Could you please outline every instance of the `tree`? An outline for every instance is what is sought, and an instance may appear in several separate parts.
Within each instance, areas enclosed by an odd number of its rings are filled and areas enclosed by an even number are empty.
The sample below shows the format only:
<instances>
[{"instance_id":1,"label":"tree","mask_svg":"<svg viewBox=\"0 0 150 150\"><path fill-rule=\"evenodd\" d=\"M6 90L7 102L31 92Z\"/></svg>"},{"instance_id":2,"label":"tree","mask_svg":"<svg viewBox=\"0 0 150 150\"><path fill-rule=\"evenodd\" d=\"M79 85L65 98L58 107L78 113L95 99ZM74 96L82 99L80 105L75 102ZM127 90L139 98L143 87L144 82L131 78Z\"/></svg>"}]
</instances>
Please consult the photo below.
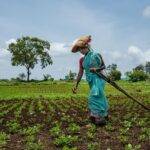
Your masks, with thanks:
<instances>
[{"instance_id":1,"label":"tree","mask_svg":"<svg viewBox=\"0 0 150 150\"><path fill-rule=\"evenodd\" d=\"M110 78L115 81L118 80L122 79L121 78L121 72L118 70L112 70L109 75L110 75Z\"/></svg>"},{"instance_id":2,"label":"tree","mask_svg":"<svg viewBox=\"0 0 150 150\"><path fill-rule=\"evenodd\" d=\"M47 80L53 81L55 79L53 78L52 77L52 76L48 74L46 74L44 75L43 73L44 81L49 81Z\"/></svg>"},{"instance_id":3,"label":"tree","mask_svg":"<svg viewBox=\"0 0 150 150\"><path fill-rule=\"evenodd\" d=\"M113 80L120 80L121 78L121 73L118 69L117 71L117 64L111 64L113 65L109 65L107 68L108 72L108 77L112 79Z\"/></svg>"},{"instance_id":4,"label":"tree","mask_svg":"<svg viewBox=\"0 0 150 150\"><path fill-rule=\"evenodd\" d=\"M137 66L133 69L137 70L141 70L144 71L144 66L141 64Z\"/></svg>"},{"instance_id":5,"label":"tree","mask_svg":"<svg viewBox=\"0 0 150 150\"><path fill-rule=\"evenodd\" d=\"M17 39L16 43L13 43L9 44L8 49L12 54L12 56L11 61L13 66L19 66L17 65L24 66L26 68L27 72L27 81L29 81L31 73L31 69L34 69L35 66L39 61L41 64L42 69L46 67L47 65L51 65L52 64L52 60L50 54L49 56L50 45L48 41L45 41L40 39L36 37L31 37L27 36L25 37L24 37Z\"/></svg>"},{"instance_id":6,"label":"tree","mask_svg":"<svg viewBox=\"0 0 150 150\"><path fill-rule=\"evenodd\" d=\"M74 80L77 74L72 72L70 69L68 76L67 74L65 77L65 79L68 80Z\"/></svg>"},{"instance_id":7,"label":"tree","mask_svg":"<svg viewBox=\"0 0 150 150\"><path fill-rule=\"evenodd\" d=\"M27 76L23 73L20 73L18 77L22 82L26 77Z\"/></svg>"},{"instance_id":8,"label":"tree","mask_svg":"<svg viewBox=\"0 0 150 150\"><path fill-rule=\"evenodd\" d=\"M137 70L133 69L132 71L125 73L127 77L129 80L130 81L134 82L141 81L146 81L144 80L148 79L148 75L143 71L141 70Z\"/></svg>"},{"instance_id":9,"label":"tree","mask_svg":"<svg viewBox=\"0 0 150 150\"><path fill-rule=\"evenodd\" d=\"M112 65L108 65L107 69L111 71L112 70L116 70L117 68L117 64L110 64Z\"/></svg>"},{"instance_id":10,"label":"tree","mask_svg":"<svg viewBox=\"0 0 150 150\"><path fill-rule=\"evenodd\" d=\"M146 62L145 69L146 73L150 74L150 62Z\"/></svg>"}]
</instances>

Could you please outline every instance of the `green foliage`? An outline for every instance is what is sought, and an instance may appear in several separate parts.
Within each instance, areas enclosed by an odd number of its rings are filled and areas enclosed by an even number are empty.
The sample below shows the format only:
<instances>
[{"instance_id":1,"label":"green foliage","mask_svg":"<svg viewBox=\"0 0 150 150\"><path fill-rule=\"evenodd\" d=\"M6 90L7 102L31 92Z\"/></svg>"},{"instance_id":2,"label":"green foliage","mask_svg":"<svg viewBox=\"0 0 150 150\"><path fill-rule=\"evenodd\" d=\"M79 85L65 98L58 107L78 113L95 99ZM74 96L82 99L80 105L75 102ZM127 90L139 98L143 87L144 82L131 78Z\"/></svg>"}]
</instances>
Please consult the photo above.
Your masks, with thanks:
<instances>
[{"instance_id":1,"label":"green foliage","mask_svg":"<svg viewBox=\"0 0 150 150\"><path fill-rule=\"evenodd\" d=\"M73 147L65 146L61 149L64 150L77 150L77 147Z\"/></svg>"},{"instance_id":2,"label":"green foliage","mask_svg":"<svg viewBox=\"0 0 150 150\"><path fill-rule=\"evenodd\" d=\"M57 125L53 127L50 131L51 135L55 137L59 136L61 133L61 128L59 124L57 124Z\"/></svg>"},{"instance_id":3,"label":"green foliage","mask_svg":"<svg viewBox=\"0 0 150 150\"><path fill-rule=\"evenodd\" d=\"M6 126L8 127L10 132L13 133L17 133L21 127L17 120L13 120L8 122L7 122Z\"/></svg>"},{"instance_id":4,"label":"green foliage","mask_svg":"<svg viewBox=\"0 0 150 150\"><path fill-rule=\"evenodd\" d=\"M110 78L115 81L118 80L122 79L121 78L121 72L118 70L112 70L109 75L109 79Z\"/></svg>"},{"instance_id":5,"label":"green foliage","mask_svg":"<svg viewBox=\"0 0 150 150\"><path fill-rule=\"evenodd\" d=\"M118 69L117 71L117 65L116 64L112 64L113 65L109 65L107 68L108 72L108 77L113 80L116 81L116 80L120 80L121 78L121 73Z\"/></svg>"},{"instance_id":6,"label":"green foliage","mask_svg":"<svg viewBox=\"0 0 150 150\"><path fill-rule=\"evenodd\" d=\"M53 78L52 77L52 76L48 74L43 74L44 79L42 80L47 81L49 80L52 81L55 79Z\"/></svg>"},{"instance_id":7,"label":"green foliage","mask_svg":"<svg viewBox=\"0 0 150 150\"><path fill-rule=\"evenodd\" d=\"M144 71L144 66L141 64L139 65L138 66L133 69L135 70L139 70Z\"/></svg>"},{"instance_id":8,"label":"green foliage","mask_svg":"<svg viewBox=\"0 0 150 150\"><path fill-rule=\"evenodd\" d=\"M119 136L118 137L118 138L122 144L126 144L128 142L129 138L129 137L125 135L121 135Z\"/></svg>"},{"instance_id":9,"label":"green foliage","mask_svg":"<svg viewBox=\"0 0 150 150\"><path fill-rule=\"evenodd\" d=\"M68 74L68 75L65 76L65 80L71 81L74 80L77 74L72 72L71 69Z\"/></svg>"},{"instance_id":10,"label":"green foliage","mask_svg":"<svg viewBox=\"0 0 150 150\"><path fill-rule=\"evenodd\" d=\"M10 137L9 135L8 135L4 132L0 132L0 148L6 145L7 141Z\"/></svg>"},{"instance_id":11,"label":"green foliage","mask_svg":"<svg viewBox=\"0 0 150 150\"><path fill-rule=\"evenodd\" d=\"M74 142L78 140L78 136L74 136L62 134L62 135L55 139L54 143L58 146L63 146L68 145L66 146L71 146L73 143Z\"/></svg>"},{"instance_id":12,"label":"green foliage","mask_svg":"<svg viewBox=\"0 0 150 150\"><path fill-rule=\"evenodd\" d=\"M87 147L88 150L97 150L97 147L100 145L96 142L92 143L89 143Z\"/></svg>"},{"instance_id":13,"label":"green foliage","mask_svg":"<svg viewBox=\"0 0 150 150\"><path fill-rule=\"evenodd\" d=\"M141 145L139 144L135 146L133 146L133 145L129 143L130 144L125 145L125 150L140 150L141 149Z\"/></svg>"},{"instance_id":14,"label":"green foliage","mask_svg":"<svg viewBox=\"0 0 150 150\"><path fill-rule=\"evenodd\" d=\"M111 71L112 70L116 70L117 68L117 64L110 64L112 65L108 65L107 68L107 69Z\"/></svg>"},{"instance_id":15,"label":"green foliage","mask_svg":"<svg viewBox=\"0 0 150 150\"><path fill-rule=\"evenodd\" d=\"M132 122L126 120L123 122L123 126L126 128L130 128L132 126Z\"/></svg>"},{"instance_id":16,"label":"green foliage","mask_svg":"<svg viewBox=\"0 0 150 150\"><path fill-rule=\"evenodd\" d=\"M45 41L35 37L31 37L27 36L25 37L24 37L17 39L16 43L13 43L9 44L8 49L12 55L11 61L13 66L19 66L17 65L24 66L26 68L27 72L27 81L29 81L29 77L31 73L31 71L30 70L34 68L36 64L40 61L41 63L41 67L44 68L48 65L52 64L52 60L48 52L50 49L50 45L48 41Z\"/></svg>"},{"instance_id":17,"label":"green foliage","mask_svg":"<svg viewBox=\"0 0 150 150\"><path fill-rule=\"evenodd\" d=\"M25 80L26 76L24 73L20 73L18 77L21 81Z\"/></svg>"},{"instance_id":18,"label":"green foliage","mask_svg":"<svg viewBox=\"0 0 150 150\"><path fill-rule=\"evenodd\" d=\"M24 128L21 133L25 135L33 135L38 133L41 127L40 123L39 125L38 123L37 125L32 127Z\"/></svg>"},{"instance_id":19,"label":"green foliage","mask_svg":"<svg viewBox=\"0 0 150 150\"><path fill-rule=\"evenodd\" d=\"M143 127L141 130L141 134L139 138L141 141L150 140L150 128L149 127L147 128Z\"/></svg>"},{"instance_id":20,"label":"green foliage","mask_svg":"<svg viewBox=\"0 0 150 150\"><path fill-rule=\"evenodd\" d=\"M32 141L28 141L30 142L27 142L26 146L26 150L42 150L43 149L43 145L39 142L40 143L36 143Z\"/></svg>"},{"instance_id":21,"label":"green foliage","mask_svg":"<svg viewBox=\"0 0 150 150\"><path fill-rule=\"evenodd\" d=\"M130 81L135 82L140 81L144 81L149 78L148 77L148 76L144 71L140 70L134 70L130 72L125 73L127 74L126 75L129 80Z\"/></svg>"},{"instance_id":22,"label":"green foliage","mask_svg":"<svg viewBox=\"0 0 150 150\"><path fill-rule=\"evenodd\" d=\"M39 150L43 149L43 147L42 143L38 140L37 139L37 135L39 132L42 126L43 125L38 124L32 127L29 127L25 128L19 132L25 136L25 144L26 142L25 147L25 149L30 150Z\"/></svg>"},{"instance_id":23,"label":"green foliage","mask_svg":"<svg viewBox=\"0 0 150 150\"><path fill-rule=\"evenodd\" d=\"M87 138L90 140L94 139L95 133L88 131L87 132Z\"/></svg>"},{"instance_id":24,"label":"green foliage","mask_svg":"<svg viewBox=\"0 0 150 150\"><path fill-rule=\"evenodd\" d=\"M80 129L80 126L76 125L78 124L72 123L70 124L69 125L68 130L72 133L78 133Z\"/></svg>"},{"instance_id":25,"label":"green foliage","mask_svg":"<svg viewBox=\"0 0 150 150\"><path fill-rule=\"evenodd\" d=\"M145 69L146 73L150 74L150 61L148 62L146 62Z\"/></svg>"}]
</instances>

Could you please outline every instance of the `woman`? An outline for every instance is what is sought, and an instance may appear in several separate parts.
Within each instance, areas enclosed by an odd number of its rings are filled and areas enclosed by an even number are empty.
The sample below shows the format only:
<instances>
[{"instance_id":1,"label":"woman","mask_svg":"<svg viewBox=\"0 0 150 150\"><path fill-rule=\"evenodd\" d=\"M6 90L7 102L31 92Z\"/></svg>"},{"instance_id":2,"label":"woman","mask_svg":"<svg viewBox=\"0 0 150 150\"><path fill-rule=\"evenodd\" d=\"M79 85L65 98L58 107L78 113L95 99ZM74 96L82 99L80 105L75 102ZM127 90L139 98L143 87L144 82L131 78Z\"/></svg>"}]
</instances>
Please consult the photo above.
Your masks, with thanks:
<instances>
[{"instance_id":1,"label":"woman","mask_svg":"<svg viewBox=\"0 0 150 150\"><path fill-rule=\"evenodd\" d=\"M74 53L79 52L84 55L79 61L79 70L77 78L75 87L73 87L73 92L76 93L78 86L79 83L83 75L83 74L85 70L86 78L90 88L90 92L88 100L88 106L90 113L90 119L92 122L93 123L97 125L105 125L106 123L106 119L108 119L108 104L107 99L104 93L104 89L105 81L101 78L97 76L94 72L98 71L102 72L105 67L105 65L101 56L99 53L93 52L93 51L90 46L91 36L83 36L85 37L80 37L73 45L72 49L70 50Z\"/></svg>"}]
</instances>

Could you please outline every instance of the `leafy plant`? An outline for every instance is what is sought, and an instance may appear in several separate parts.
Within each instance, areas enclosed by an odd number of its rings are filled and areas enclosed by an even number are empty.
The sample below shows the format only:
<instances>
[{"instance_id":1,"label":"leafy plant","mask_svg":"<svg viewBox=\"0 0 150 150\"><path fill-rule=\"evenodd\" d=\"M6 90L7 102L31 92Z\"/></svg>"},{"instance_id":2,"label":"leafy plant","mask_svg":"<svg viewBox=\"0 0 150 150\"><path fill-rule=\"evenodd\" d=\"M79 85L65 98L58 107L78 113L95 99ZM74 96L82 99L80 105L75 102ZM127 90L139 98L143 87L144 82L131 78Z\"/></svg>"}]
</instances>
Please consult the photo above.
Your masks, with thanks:
<instances>
[{"instance_id":1,"label":"leafy plant","mask_svg":"<svg viewBox=\"0 0 150 150\"><path fill-rule=\"evenodd\" d=\"M78 136L74 136L62 134L62 135L55 139L54 144L56 144L58 146L63 146L68 145L66 146L71 146L73 143L74 142L78 140Z\"/></svg>"},{"instance_id":2,"label":"leafy plant","mask_svg":"<svg viewBox=\"0 0 150 150\"><path fill-rule=\"evenodd\" d=\"M88 143L87 148L89 150L97 150L98 146L99 146L97 142L93 142L95 143Z\"/></svg>"},{"instance_id":3,"label":"leafy plant","mask_svg":"<svg viewBox=\"0 0 150 150\"><path fill-rule=\"evenodd\" d=\"M4 132L0 132L0 148L6 145L6 144L9 139L11 137Z\"/></svg>"},{"instance_id":4,"label":"leafy plant","mask_svg":"<svg viewBox=\"0 0 150 150\"><path fill-rule=\"evenodd\" d=\"M130 144L125 145L125 150L140 150L141 149L141 145L140 144L135 146L133 146L133 145L129 143Z\"/></svg>"},{"instance_id":5,"label":"leafy plant","mask_svg":"<svg viewBox=\"0 0 150 150\"><path fill-rule=\"evenodd\" d=\"M70 124L69 125L68 130L72 133L78 133L80 129L80 126L76 125L78 124L72 123Z\"/></svg>"},{"instance_id":6,"label":"leafy plant","mask_svg":"<svg viewBox=\"0 0 150 150\"><path fill-rule=\"evenodd\" d=\"M14 120L7 122L6 125L9 129L9 132L13 133L17 133L21 128L21 127L17 120Z\"/></svg>"},{"instance_id":7,"label":"leafy plant","mask_svg":"<svg viewBox=\"0 0 150 150\"><path fill-rule=\"evenodd\" d=\"M124 135L121 135L117 138L119 139L121 143L126 144L127 143L129 138L128 137Z\"/></svg>"},{"instance_id":8,"label":"leafy plant","mask_svg":"<svg viewBox=\"0 0 150 150\"><path fill-rule=\"evenodd\" d=\"M53 127L50 131L51 135L55 137L56 135L56 137L60 135L61 133L61 129L60 125L57 124L57 125Z\"/></svg>"}]
</instances>

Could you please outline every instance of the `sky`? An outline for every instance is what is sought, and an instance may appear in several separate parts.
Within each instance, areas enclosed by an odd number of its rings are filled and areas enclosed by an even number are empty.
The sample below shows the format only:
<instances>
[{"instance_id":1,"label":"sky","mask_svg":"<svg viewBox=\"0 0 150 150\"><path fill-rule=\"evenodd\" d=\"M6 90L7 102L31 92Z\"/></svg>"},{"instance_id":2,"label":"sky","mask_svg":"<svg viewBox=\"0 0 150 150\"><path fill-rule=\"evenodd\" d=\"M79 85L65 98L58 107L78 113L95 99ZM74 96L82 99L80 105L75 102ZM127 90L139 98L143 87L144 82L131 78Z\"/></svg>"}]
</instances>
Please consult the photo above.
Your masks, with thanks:
<instances>
[{"instance_id":1,"label":"sky","mask_svg":"<svg viewBox=\"0 0 150 150\"><path fill-rule=\"evenodd\" d=\"M92 37L91 47L97 52L101 53L106 64L106 66L113 63L117 64L119 70L121 70L122 74L128 71L140 64L145 64L146 61L150 61L150 0L99 0L23 0L0 0L0 79L9 79L13 77L17 77L19 73L26 73L25 67L11 65L11 55L7 50L7 48L10 43L23 36L33 36L49 41L51 45L50 54L53 60L53 65L49 66L42 70L38 64L32 71L31 78L38 79L42 79L44 74L49 74L56 79L64 78L67 73L71 70L78 73L79 61L81 54L77 53L75 54L70 51L72 43L74 40L83 35L91 35Z\"/></svg>"}]
</instances>

